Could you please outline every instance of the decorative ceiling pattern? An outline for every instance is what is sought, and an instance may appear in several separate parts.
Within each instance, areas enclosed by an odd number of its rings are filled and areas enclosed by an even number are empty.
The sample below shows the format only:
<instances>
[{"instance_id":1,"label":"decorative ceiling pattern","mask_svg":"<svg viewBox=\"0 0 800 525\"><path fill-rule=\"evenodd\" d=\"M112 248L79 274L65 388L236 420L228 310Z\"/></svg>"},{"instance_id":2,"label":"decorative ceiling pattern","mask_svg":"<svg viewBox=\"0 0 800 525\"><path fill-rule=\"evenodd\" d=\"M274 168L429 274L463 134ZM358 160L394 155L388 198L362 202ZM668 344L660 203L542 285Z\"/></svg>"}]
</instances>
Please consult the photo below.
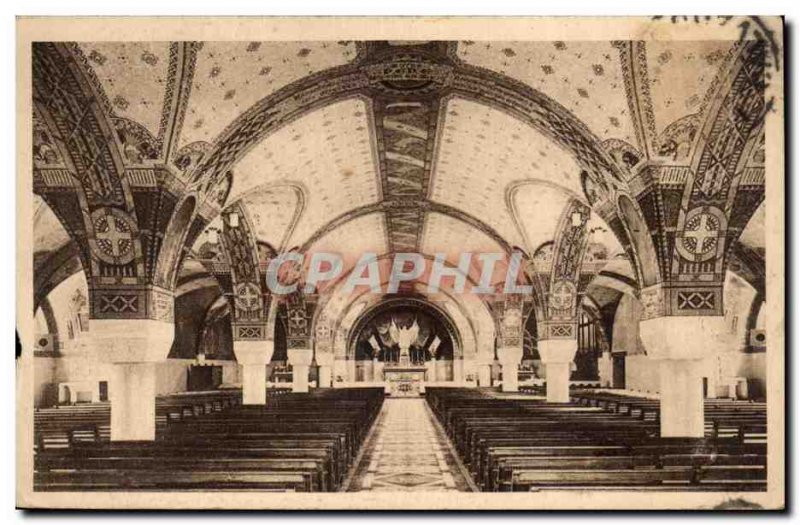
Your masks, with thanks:
<instances>
[{"instance_id":1,"label":"decorative ceiling pattern","mask_svg":"<svg viewBox=\"0 0 800 525\"><path fill-rule=\"evenodd\" d=\"M375 203L379 200L379 185L371 143L366 104L362 100L350 99L321 109L281 129L258 145L234 167L234 179L229 201L233 202L258 186L279 183L294 183L304 188L306 199L305 210L287 244L289 248L301 245L319 229L336 217L358 207Z\"/></svg>"},{"instance_id":2,"label":"decorative ceiling pattern","mask_svg":"<svg viewBox=\"0 0 800 525\"><path fill-rule=\"evenodd\" d=\"M524 246L524 242L507 208L506 197L510 183L526 180L542 180L567 189L582 196L578 166L571 156L528 125L500 111L469 101L456 98L448 102L438 159L435 168L430 197L434 201L449 205L471 214L492 227L513 245Z\"/></svg>"},{"instance_id":3,"label":"decorative ceiling pattern","mask_svg":"<svg viewBox=\"0 0 800 525\"><path fill-rule=\"evenodd\" d=\"M563 42L477 42L465 41L458 44L458 56L467 63L498 71L525 83L555 100L565 107L586 123L590 130L603 140L619 139L635 145L635 135L625 91L618 50L609 41L583 42L577 41Z\"/></svg>"},{"instance_id":4,"label":"decorative ceiling pattern","mask_svg":"<svg viewBox=\"0 0 800 525\"><path fill-rule=\"evenodd\" d=\"M167 86L170 57L170 42L87 42L78 44L80 49L99 82L115 115L133 120L144 126L155 137L159 136L163 105Z\"/></svg>"},{"instance_id":5,"label":"decorative ceiling pattern","mask_svg":"<svg viewBox=\"0 0 800 525\"><path fill-rule=\"evenodd\" d=\"M380 256L388 251L384 213L377 212L356 218L327 233L309 247L307 253L311 254L323 252L340 254L344 262L344 274L352 267L364 253L374 253Z\"/></svg>"},{"instance_id":6,"label":"decorative ceiling pattern","mask_svg":"<svg viewBox=\"0 0 800 525\"><path fill-rule=\"evenodd\" d=\"M353 42L206 42L198 53L197 64L181 142L181 146L198 141L212 142L220 132L241 113L263 98L292 82L325 69L343 64L355 58L356 48Z\"/></svg>"},{"instance_id":7,"label":"decorative ceiling pattern","mask_svg":"<svg viewBox=\"0 0 800 525\"><path fill-rule=\"evenodd\" d=\"M276 250L280 251L284 248L293 227L303 210L304 198L299 188L289 185L281 185L257 189L247 193L241 200L251 221L252 227L257 241L266 242Z\"/></svg>"},{"instance_id":8,"label":"decorative ceiling pattern","mask_svg":"<svg viewBox=\"0 0 800 525\"><path fill-rule=\"evenodd\" d=\"M528 183L517 187L512 195L512 203L519 226L525 239L525 243L520 245L525 248L529 254L533 254L543 244L554 240L559 221L565 207L570 198L569 194L556 187L542 184Z\"/></svg>"},{"instance_id":9,"label":"decorative ceiling pattern","mask_svg":"<svg viewBox=\"0 0 800 525\"><path fill-rule=\"evenodd\" d=\"M438 253L445 254L447 262L453 266L458 266L459 256L463 253L505 253L504 249L489 236L462 221L440 213L429 212L426 216L423 228L422 243L422 253L433 256ZM469 273L474 279L480 276L480 266L477 262L477 258L473 256L472 264L473 272Z\"/></svg>"},{"instance_id":10,"label":"decorative ceiling pattern","mask_svg":"<svg viewBox=\"0 0 800 525\"><path fill-rule=\"evenodd\" d=\"M672 123L682 117L703 111L707 101L706 98L721 66L725 64L735 42L718 40L700 41L650 41L646 42L647 74L655 127L659 134Z\"/></svg>"}]
</instances>

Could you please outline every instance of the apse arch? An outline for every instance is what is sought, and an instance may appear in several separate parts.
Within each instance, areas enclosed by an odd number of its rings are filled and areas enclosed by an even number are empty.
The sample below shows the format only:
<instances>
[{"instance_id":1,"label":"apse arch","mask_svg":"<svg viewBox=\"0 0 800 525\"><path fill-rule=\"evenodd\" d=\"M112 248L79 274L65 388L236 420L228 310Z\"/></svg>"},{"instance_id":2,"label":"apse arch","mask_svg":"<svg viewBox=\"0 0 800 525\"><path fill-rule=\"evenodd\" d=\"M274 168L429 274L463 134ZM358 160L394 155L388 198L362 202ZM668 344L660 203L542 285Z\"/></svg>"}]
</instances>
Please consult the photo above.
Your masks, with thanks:
<instances>
[{"instance_id":1,"label":"apse arch","mask_svg":"<svg viewBox=\"0 0 800 525\"><path fill-rule=\"evenodd\" d=\"M453 343L453 356L464 354L460 334L456 327L455 323L447 312L443 309L423 298L407 296L384 299L362 312L356 320L349 332L347 340L346 355L348 359L353 359L356 354L356 343L361 333L369 323L382 314L392 310L404 308L416 309L432 317L444 327Z\"/></svg>"}]
</instances>

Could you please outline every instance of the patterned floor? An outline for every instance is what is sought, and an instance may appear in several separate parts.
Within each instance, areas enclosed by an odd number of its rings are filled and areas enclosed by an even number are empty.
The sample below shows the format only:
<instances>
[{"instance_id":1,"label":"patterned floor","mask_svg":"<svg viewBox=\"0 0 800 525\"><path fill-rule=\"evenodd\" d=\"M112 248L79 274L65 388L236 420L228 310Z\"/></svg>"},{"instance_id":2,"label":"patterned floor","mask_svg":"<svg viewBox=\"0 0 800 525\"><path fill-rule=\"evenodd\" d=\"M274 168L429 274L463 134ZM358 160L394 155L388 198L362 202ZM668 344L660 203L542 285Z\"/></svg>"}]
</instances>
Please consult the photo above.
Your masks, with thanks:
<instances>
[{"instance_id":1,"label":"patterned floor","mask_svg":"<svg viewBox=\"0 0 800 525\"><path fill-rule=\"evenodd\" d=\"M395 398L385 401L375 429L367 444L361 460L347 491L467 491L471 489L448 446L447 439L424 400Z\"/></svg>"}]
</instances>

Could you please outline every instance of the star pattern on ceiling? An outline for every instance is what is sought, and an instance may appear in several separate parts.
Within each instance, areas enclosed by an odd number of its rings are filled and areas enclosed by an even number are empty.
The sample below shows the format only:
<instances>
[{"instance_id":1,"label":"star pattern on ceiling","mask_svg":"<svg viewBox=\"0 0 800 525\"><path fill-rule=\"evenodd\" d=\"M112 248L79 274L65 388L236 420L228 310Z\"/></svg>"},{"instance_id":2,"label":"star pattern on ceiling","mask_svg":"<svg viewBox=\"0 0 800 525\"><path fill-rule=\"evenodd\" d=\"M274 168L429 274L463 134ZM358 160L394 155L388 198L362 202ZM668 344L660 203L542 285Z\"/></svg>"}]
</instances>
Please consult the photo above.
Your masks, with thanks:
<instances>
[{"instance_id":1,"label":"star pattern on ceiling","mask_svg":"<svg viewBox=\"0 0 800 525\"><path fill-rule=\"evenodd\" d=\"M251 220L252 228L257 241L266 242L277 251L283 249L296 222L303 210L303 199L302 190L296 186L286 184L282 185L260 188L250 192L240 200L246 209Z\"/></svg>"},{"instance_id":2,"label":"star pattern on ceiling","mask_svg":"<svg viewBox=\"0 0 800 525\"><path fill-rule=\"evenodd\" d=\"M542 180L567 189L577 195L582 195L578 165L571 156L533 128L501 111L463 99L456 98L448 102L430 196L431 200L452 206L475 216L498 232L513 245L524 246L523 240L506 205L507 190L512 183L524 180Z\"/></svg>"},{"instance_id":3,"label":"star pattern on ceiling","mask_svg":"<svg viewBox=\"0 0 800 525\"><path fill-rule=\"evenodd\" d=\"M425 218L421 245L422 253L433 256L439 253L444 254L448 263L453 266L458 266L459 256L463 253L471 253L475 255L485 253L492 253L505 254L504 249L489 236L462 221L447 215L429 211ZM476 256L473 256L470 275L475 278L479 277L480 271L480 263Z\"/></svg>"},{"instance_id":4,"label":"star pattern on ceiling","mask_svg":"<svg viewBox=\"0 0 800 525\"><path fill-rule=\"evenodd\" d=\"M354 42L205 42L198 53L197 62L181 143L183 145L198 141L212 142L223 129L239 115L263 98L294 81L328 68L344 64L355 58L356 51Z\"/></svg>"},{"instance_id":5,"label":"star pattern on ceiling","mask_svg":"<svg viewBox=\"0 0 800 525\"><path fill-rule=\"evenodd\" d=\"M384 214L379 211L356 218L325 234L310 246L306 253L311 254L325 252L338 254L342 257L344 264L344 270L343 275L352 267L364 253L372 253L379 255L387 253L388 248Z\"/></svg>"},{"instance_id":6,"label":"star pattern on ceiling","mask_svg":"<svg viewBox=\"0 0 800 525\"><path fill-rule=\"evenodd\" d=\"M279 183L293 183L304 189L305 208L293 233L287 243L288 248L301 245L317 231L334 218L356 208L377 202L379 198L379 185L371 143L366 104L361 99L349 99L318 110L284 127L263 141L234 167L234 182L229 201L233 202L258 186Z\"/></svg>"},{"instance_id":7,"label":"star pattern on ceiling","mask_svg":"<svg viewBox=\"0 0 800 525\"><path fill-rule=\"evenodd\" d=\"M658 133L662 132L673 122L688 115L701 112L713 93L713 85L721 66L729 60L734 49L734 42L721 40L707 41L648 41L646 45L647 73L655 127Z\"/></svg>"},{"instance_id":8,"label":"star pattern on ceiling","mask_svg":"<svg viewBox=\"0 0 800 525\"><path fill-rule=\"evenodd\" d=\"M101 86L111 110L117 116L130 119L142 125L155 137L159 136L165 94L167 87L170 56L170 42L88 42L79 44L80 50Z\"/></svg>"},{"instance_id":9,"label":"star pattern on ceiling","mask_svg":"<svg viewBox=\"0 0 800 525\"><path fill-rule=\"evenodd\" d=\"M460 42L458 48L458 56L467 63L495 70L523 82L557 101L587 124L590 130L603 140L615 138L635 145L635 134L627 102L618 52L609 41L590 42L586 41L518 42Z\"/></svg>"}]
</instances>

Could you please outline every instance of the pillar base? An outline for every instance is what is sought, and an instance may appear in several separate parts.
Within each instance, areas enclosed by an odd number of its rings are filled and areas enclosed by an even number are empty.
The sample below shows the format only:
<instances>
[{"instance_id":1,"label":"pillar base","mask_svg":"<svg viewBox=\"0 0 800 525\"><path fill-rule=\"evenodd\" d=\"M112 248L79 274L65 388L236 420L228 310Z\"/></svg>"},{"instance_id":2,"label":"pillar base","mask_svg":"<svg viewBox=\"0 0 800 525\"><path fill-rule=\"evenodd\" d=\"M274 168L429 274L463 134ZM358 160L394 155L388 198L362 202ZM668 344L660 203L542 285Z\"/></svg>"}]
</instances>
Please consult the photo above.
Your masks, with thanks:
<instances>
[{"instance_id":1,"label":"pillar base","mask_svg":"<svg viewBox=\"0 0 800 525\"><path fill-rule=\"evenodd\" d=\"M577 340L573 339L552 339L538 341L538 351L545 366L546 386L546 401L552 403L566 403L570 401L569 392L569 386L572 361L577 351Z\"/></svg>"},{"instance_id":2,"label":"pillar base","mask_svg":"<svg viewBox=\"0 0 800 525\"><path fill-rule=\"evenodd\" d=\"M274 348L274 342L266 340L236 340L233 344L235 356L241 367L242 389L242 403L248 405L266 405L266 392L267 366L270 361Z\"/></svg>"},{"instance_id":3,"label":"pillar base","mask_svg":"<svg viewBox=\"0 0 800 525\"><path fill-rule=\"evenodd\" d=\"M111 441L154 441L155 435L156 364L166 359L174 338L174 324L146 319L91 319L89 332L92 350L99 361L110 363L109 397L111 406Z\"/></svg>"},{"instance_id":4,"label":"pillar base","mask_svg":"<svg viewBox=\"0 0 800 525\"><path fill-rule=\"evenodd\" d=\"M242 384L243 392L242 403L245 405L262 405L266 404L267 395L266 394L266 364L260 364L246 364L242 365Z\"/></svg>"},{"instance_id":5,"label":"pillar base","mask_svg":"<svg viewBox=\"0 0 800 525\"><path fill-rule=\"evenodd\" d=\"M111 406L111 441L154 441L156 432L155 416L156 380L155 363L113 364L111 383L109 391Z\"/></svg>"},{"instance_id":6,"label":"pillar base","mask_svg":"<svg viewBox=\"0 0 800 525\"><path fill-rule=\"evenodd\" d=\"M679 437L700 438L704 437L704 404L700 371L700 360L663 360L659 362L660 380L660 437Z\"/></svg>"},{"instance_id":7,"label":"pillar base","mask_svg":"<svg viewBox=\"0 0 800 525\"><path fill-rule=\"evenodd\" d=\"M730 343L729 332L723 316L674 316L649 319L639 322L640 335L651 359L659 361L660 387L660 436L665 437L702 438L704 434L704 409L702 376L703 360L725 351Z\"/></svg>"},{"instance_id":8,"label":"pillar base","mask_svg":"<svg viewBox=\"0 0 800 525\"><path fill-rule=\"evenodd\" d=\"M319 368L319 388L332 388L332 377L333 373L332 371L332 367L328 365L320 365Z\"/></svg>"},{"instance_id":9,"label":"pillar base","mask_svg":"<svg viewBox=\"0 0 800 525\"><path fill-rule=\"evenodd\" d=\"M521 361L523 352L522 347L508 347L497 348L497 355L502 367L502 392L519 392L518 379L518 373L519 365Z\"/></svg>"},{"instance_id":10,"label":"pillar base","mask_svg":"<svg viewBox=\"0 0 800 525\"><path fill-rule=\"evenodd\" d=\"M545 364L546 378L546 400L550 403L568 403L570 400L569 389L570 373L571 363L560 363L553 362Z\"/></svg>"},{"instance_id":11,"label":"pillar base","mask_svg":"<svg viewBox=\"0 0 800 525\"><path fill-rule=\"evenodd\" d=\"M309 390L309 380L308 382L309 369L313 356L313 351L308 348L287 349L287 354L289 363L292 367L292 391L298 393L307 393Z\"/></svg>"}]
</instances>

